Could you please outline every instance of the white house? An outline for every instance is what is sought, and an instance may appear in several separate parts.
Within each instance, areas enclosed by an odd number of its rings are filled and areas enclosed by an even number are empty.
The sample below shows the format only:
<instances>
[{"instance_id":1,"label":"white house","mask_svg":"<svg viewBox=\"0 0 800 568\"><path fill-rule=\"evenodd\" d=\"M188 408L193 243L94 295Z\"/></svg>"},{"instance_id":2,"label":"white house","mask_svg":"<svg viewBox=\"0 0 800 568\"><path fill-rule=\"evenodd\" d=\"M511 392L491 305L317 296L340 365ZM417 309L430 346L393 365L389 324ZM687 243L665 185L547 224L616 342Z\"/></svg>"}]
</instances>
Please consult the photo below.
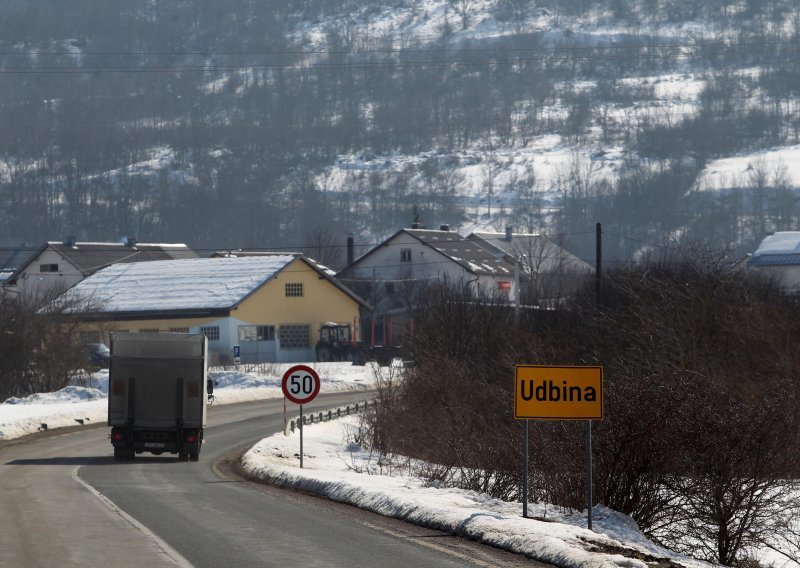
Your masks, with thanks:
<instances>
[{"instance_id":1,"label":"white house","mask_svg":"<svg viewBox=\"0 0 800 568\"><path fill-rule=\"evenodd\" d=\"M350 287L364 282L372 287L369 295L362 293L372 305L391 307L391 297L417 286L445 278L455 281L462 280L469 283L475 290L502 294L513 302L516 298L515 268L500 255L494 254L453 231L448 231L446 226L438 230L412 228L402 229L337 273L337 277Z\"/></svg>"},{"instance_id":2,"label":"white house","mask_svg":"<svg viewBox=\"0 0 800 568\"><path fill-rule=\"evenodd\" d=\"M177 259L198 257L184 244L165 244L137 243L132 237L121 243L79 242L69 237L62 242L50 241L41 246L2 283L6 291L18 297L36 297L49 292L61 292L73 286L88 276L112 264Z\"/></svg>"}]
</instances>

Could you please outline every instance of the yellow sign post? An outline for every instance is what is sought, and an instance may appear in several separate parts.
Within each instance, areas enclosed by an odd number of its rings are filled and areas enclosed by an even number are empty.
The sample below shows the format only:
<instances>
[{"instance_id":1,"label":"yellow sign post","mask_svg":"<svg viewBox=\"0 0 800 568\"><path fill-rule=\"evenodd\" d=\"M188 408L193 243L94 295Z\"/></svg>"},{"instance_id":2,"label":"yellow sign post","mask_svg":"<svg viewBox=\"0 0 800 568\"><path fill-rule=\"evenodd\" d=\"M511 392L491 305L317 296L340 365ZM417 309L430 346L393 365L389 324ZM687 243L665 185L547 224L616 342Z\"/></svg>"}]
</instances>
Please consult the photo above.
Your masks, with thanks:
<instances>
[{"instance_id":1,"label":"yellow sign post","mask_svg":"<svg viewBox=\"0 0 800 568\"><path fill-rule=\"evenodd\" d=\"M580 367L562 366L552 367L533 365L517 365L515 369L514 398L514 419L563 420L603 420L604 397L603 382L603 370L601 366Z\"/></svg>"},{"instance_id":2,"label":"yellow sign post","mask_svg":"<svg viewBox=\"0 0 800 568\"><path fill-rule=\"evenodd\" d=\"M592 531L592 424L591 420L602 420L604 415L604 399L603 368L599 366L562 366L552 367L536 365L517 365L515 369L514 388L514 418L524 420L523 489L522 493L523 517L527 517L528 481L528 462L529 420L587 420L587 505L588 527Z\"/></svg>"}]
</instances>

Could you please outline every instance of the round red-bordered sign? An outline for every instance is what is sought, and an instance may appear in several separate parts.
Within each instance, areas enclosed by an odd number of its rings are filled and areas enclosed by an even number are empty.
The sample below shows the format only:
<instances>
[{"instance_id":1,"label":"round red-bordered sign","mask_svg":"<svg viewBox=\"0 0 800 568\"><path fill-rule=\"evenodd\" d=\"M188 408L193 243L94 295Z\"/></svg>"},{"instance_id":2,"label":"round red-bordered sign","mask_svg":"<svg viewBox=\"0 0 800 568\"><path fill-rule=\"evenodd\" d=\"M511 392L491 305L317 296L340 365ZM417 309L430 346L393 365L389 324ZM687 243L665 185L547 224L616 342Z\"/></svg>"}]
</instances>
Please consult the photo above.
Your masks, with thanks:
<instances>
[{"instance_id":1,"label":"round red-bordered sign","mask_svg":"<svg viewBox=\"0 0 800 568\"><path fill-rule=\"evenodd\" d=\"M296 404L302 405L310 402L319 394L321 384L319 376L314 369L306 365L296 365L289 368L284 374L282 380L282 391L285 397L290 401Z\"/></svg>"}]
</instances>

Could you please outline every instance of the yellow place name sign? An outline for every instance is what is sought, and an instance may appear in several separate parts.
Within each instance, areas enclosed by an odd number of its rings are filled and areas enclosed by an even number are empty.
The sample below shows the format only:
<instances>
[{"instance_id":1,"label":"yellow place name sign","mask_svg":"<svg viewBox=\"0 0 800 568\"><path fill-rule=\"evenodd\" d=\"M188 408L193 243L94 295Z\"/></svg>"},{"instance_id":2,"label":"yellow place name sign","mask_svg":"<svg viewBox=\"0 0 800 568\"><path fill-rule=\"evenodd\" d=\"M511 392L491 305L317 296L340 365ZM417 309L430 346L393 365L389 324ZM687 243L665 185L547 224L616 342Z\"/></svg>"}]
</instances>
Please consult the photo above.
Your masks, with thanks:
<instances>
[{"instance_id":1,"label":"yellow place name sign","mask_svg":"<svg viewBox=\"0 0 800 568\"><path fill-rule=\"evenodd\" d=\"M553 367L533 365L517 365L515 369L514 390L514 419L573 420L603 420L604 405L603 368L599 366L561 366Z\"/></svg>"}]
</instances>

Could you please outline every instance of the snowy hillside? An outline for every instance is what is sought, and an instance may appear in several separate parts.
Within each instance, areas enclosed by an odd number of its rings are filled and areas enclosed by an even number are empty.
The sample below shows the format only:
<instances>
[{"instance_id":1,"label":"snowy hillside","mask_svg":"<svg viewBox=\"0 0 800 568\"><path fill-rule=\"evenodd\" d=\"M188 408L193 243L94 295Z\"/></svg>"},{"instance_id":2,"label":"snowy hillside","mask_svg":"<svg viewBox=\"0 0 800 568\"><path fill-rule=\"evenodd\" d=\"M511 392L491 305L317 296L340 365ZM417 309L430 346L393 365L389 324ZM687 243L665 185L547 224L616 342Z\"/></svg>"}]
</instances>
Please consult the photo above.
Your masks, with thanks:
<instances>
[{"instance_id":1,"label":"snowy hillside","mask_svg":"<svg viewBox=\"0 0 800 568\"><path fill-rule=\"evenodd\" d=\"M13 5L0 29L2 61L0 117L10 135L0 145L0 196L10 205L0 220L0 243L35 242L68 234L91 240L115 240L127 234L152 242L185 242L202 251L238 247L294 251L327 243L322 263L341 268L344 234L353 233L363 248L418 218L430 228L445 223L465 234L474 229L501 230L509 223L521 231L559 234L575 253L589 256L581 236L597 221L620 238L608 241L607 259L627 260L640 246L700 240L738 256L752 251L768 231L792 229L800 217L795 199L800 177L792 166L800 134L800 75L792 54L800 29L798 10L790 0L589 2L585 0L414 0L334 2L234 0L224 14L201 6L190 19L181 18L177 7L137 0L120 12L104 6L89 20L78 19L51 0L54 18L39 18L34 28L27 4ZM741 204L730 205L730 193L742 192Z\"/></svg>"}]
</instances>

